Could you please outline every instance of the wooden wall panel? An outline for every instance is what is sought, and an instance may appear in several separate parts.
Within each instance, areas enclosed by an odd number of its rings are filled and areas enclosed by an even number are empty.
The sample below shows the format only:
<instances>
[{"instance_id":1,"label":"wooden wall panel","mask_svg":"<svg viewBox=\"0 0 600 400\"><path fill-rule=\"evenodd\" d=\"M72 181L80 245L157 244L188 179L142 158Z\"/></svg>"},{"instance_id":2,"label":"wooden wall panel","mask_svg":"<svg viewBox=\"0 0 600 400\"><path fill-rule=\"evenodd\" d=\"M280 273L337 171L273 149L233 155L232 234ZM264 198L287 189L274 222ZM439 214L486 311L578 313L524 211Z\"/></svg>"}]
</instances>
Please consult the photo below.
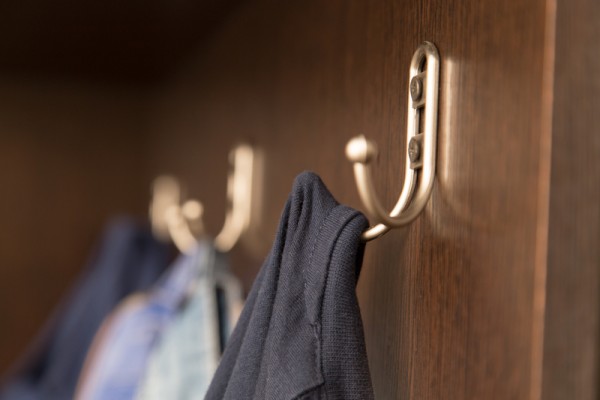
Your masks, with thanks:
<instances>
[{"instance_id":1,"label":"wooden wall panel","mask_svg":"<svg viewBox=\"0 0 600 400\"><path fill-rule=\"evenodd\" d=\"M482 2L478 1L327 1L280 2L261 0L246 2L234 12L165 87L157 106L150 174L168 170L187 180L192 194L205 202L208 229L216 233L223 219L227 151L236 141L249 138L264 149L266 168L264 214L260 237L264 238L262 254L266 253L294 176L306 168L318 172L339 200L359 208L350 165L343 156L344 143L352 136L362 132L375 139L381 150L376 175L379 194L391 207L401 189L407 69L414 49L424 39L436 43L442 55L438 171L433 197L422 216L407 229L395 231L369 245L358 290L366 329L370 363L377 399L526 399L539 393L540 354L543 308L535 307L534 298L545 290L538 284L545 267L538 255L546 252L545 236L537 234L547 221L539 207L547 202L548 124L544 124L543 98L549 90L544 73L547 10L545 1ZM237 257L237 271L252 277L262 258Z\"/></svg>"},{"instance_id":2,"label":"wooden wall panel","mask_svg":"<svg viewBox=\"0 0 600 400\"><path fill-rule=\"evenodd\" d=\"M228 12L235 7L238 0L130 0L126 2L115 0L96 1L92 0L56 0L51 3L39 0L5 0L0 5L0 73L40 78L70 80L77 79L112 84L116 83L140 89L148 88L161 80L180 64L181 60L198 42L202 41Z\"/></svg>"},{"instance_id":3,"label":"wooden wall panel","mask_svg":"<svg viewBox=\"0 0 600 400\"><path fill-rule=\"evenodd\" d=\"M204 201L208 232L217 232L223 223L228 150L237 142L250 139L264 154L264 201L251 246L240 246L232 253L235 270L249 286L269 247L293 178L306 168L319 173L339 201L360 208L351 170L343 152L347 139L361 132L376 140L381 151L376 171L378 193L390 207L399 195L403 173L407 70L413 50L423 39L435 42L442 56L437 180L430 203L416 222L369 244L358 289L365 325L370 365L377 399L592 399L598 396L600 252L599 167L600 144L596 136L599 53L590 48L598 38L599 7L591 0L578 0L573 5L552 0L469 1L301 1L250 0L227 3L228 16L211 31L183 26L169 37L187 36L176 52L178 61L195 40L198 46L166 81L141 88L179 63L164 48L145 43L140 54L157 60L140 79L134 77L143 57L127 67L113 61L98 69L72 62L38 65L23 56L31 71L61 69L63 73L132 82L128 89L54 80L14 81L7 75L0 82L0 221L0 321L0 372L23 348L79 270L97 233L107 217L119 212L146 214L148 182L159 173L173 173L188 185L189 195ZM200 3L198 17L216 24L217 16L202 9L213 2ZM121 51L109 42L97 42L97 49ZM142 23L150 39L159 31ZM174 22L180 9L170 8ZM122 15L136 16L131 8Z\"/></svg>"},{"instance_id":4,"label":"wooden wall panel","mask_svg":"<svg viewBox=\"0 0 600 400\"><path fill-rule=\"evenodd\" d=\"M144 173L145 148L141 129L146 113L142 96L120 88L59 81L22 81L3 75L0 85L0 368L3 372L27 346L83 266L103 226L109 217L124 213L145 216L149 192Z\"/></svg>"},{"instance_id":5,"label":"wooden wall panel","mask_svg":"<svg viewBox=\"0 0 600 400\"><path fill-rule=\"evenodd\" d=\"M546 320L545 325L543 399L598 399L600 394L598 386L600 375L600 136L598 132L600 125L600 49L597 42L600 38L600 3L592 0L558 1L557 8L551 175Z\"/></svg>"}]
</instances>

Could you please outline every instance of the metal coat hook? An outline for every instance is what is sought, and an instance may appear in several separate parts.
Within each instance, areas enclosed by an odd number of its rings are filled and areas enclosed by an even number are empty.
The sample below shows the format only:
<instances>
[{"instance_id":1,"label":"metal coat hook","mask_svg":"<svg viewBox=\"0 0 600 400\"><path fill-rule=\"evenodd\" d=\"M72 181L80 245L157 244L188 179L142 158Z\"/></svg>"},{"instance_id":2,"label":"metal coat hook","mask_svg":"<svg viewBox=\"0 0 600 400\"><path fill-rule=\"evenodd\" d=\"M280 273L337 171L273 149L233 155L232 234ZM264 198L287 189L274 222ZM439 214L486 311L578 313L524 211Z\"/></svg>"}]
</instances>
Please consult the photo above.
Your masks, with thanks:
<instances>
[{"instance_id":1,"label":"metal coat hook","mask_svg":"<svg viewBox=\"0 0 600 400\"><path fill-rule=\"evenodd\" d=\"M199 238L204 232L202 219L203 215L203 207L201 203L195 200L188 200L182 206L174 205L169 207L166 211L166 217L169 234L178 249L183 253L189 253L195 246Z\"/></svg>"},{"instance_id":2,"label":"metal coat hook","mask_svg":"<svg viewBox=\"0 0 600 400\"><path fill-rule=\"evenodd\" d=\"M204 229L202 221L203 207L201 203L196 200L188 200L181 205L182 190L180 185L174 177L162 176L155 179L153 186L153 198L150 210L150 214L153 230L156 236L165 240L170 238L181 252L189 252L195 245L200 235L204 234ZM243 144L234 148L230 154L230 160L231 166L228 178L227 191L227 209L224 225L214 241L216 247L223 252L231 250L249 226L252 208L254 171L255 167L255 151L251 146Z\"/></svg>"},{"instance_id":3,"label":"metal coat hook","mask_svg":"<svg viewBox=\"0 0 600 400\"><path fill-rule=\"evenodd\" d=\"M435 45L429 42L425 42L418 47L412 58L410 69L409 82L406 153L406 162L404 184L398 201L390 213L384 209L375 192L371 170L371 162L377 158L377 150L375 144L361 135L350 140L345 148L347 157L353 164L354 174L360 197L368 215L378 223L363 233L362 238L366 241L374 239L384 234L393 228L407 225L417 217L427 203L431 193L435 176L438 106L439 62L439 54Z\"/></svg>"},{"instance_id":4,"label":"metal coat hook","mask_svg":"<svg viewBox=\"0 0 600 400\"><path fill-rule=\"evenodd\" d=\"M176 246L181 252L186 253L190 251L194 247L198 237L204 232L202 216L203 216L203 207L201 203L195 200L188 200L181 205L182 191L181 185L174 177L168 176L160 176L153 181L152 188L152 202L150 208L150 217L153 231L156 237L163 240L167 240L171 239Z\"/></svg>"},{"instance_id":5,"label":"metal coat hook","mask_svg":"<svg viewBox=\"0 0 600 400\"><path fill-rule=\"evenodd\" d=\"M215 246L222 251L228 251L235 245L242 235L249 227L251 215L253 195L252 191L254 186L253 184L255 161L255 151L250 145L242 144L234 148L230 154L230 160L231 166L228 178L227 192L228 204L225 221L222 229L215 239Z\"/></svg>"}]
</instances>

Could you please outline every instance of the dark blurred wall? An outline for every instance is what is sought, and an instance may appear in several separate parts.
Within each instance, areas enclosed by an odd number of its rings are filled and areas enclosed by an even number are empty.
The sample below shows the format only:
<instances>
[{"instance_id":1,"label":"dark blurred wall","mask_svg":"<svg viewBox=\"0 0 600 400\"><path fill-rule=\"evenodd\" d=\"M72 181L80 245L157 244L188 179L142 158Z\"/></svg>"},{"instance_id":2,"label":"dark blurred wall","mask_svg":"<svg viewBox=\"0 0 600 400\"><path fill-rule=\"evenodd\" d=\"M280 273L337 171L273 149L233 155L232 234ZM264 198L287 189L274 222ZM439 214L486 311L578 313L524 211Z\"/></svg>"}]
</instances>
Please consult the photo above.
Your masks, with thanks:
<instances>
[{"instance_id":1,"label":"dark blurred wall","mask_svg":"<svg viewBox=\"0 0 600 400\"><path fill-rule=\"evenodd\" d=\"M160 89L182 62L237 4L239 0L111 1L62 0L50 3L37 0L10 0L0 3L0 164L0 375L24 349L77 275L108 218L118 214L134 214L145 220L149 201L149 184L155 173L180 171L171 157L170 163L161 163L158 170L149 166L150 152L157 150L150 140L156 113L160 111L153 103L162 95Z\"/></svg>"},{"instance_id":2,"label":"dark blurred wall","mask_svg":"<svg viewBox=\"0 0 600 400\"><path fill-rule=\"evenodd\" d=\"M145 148L143 119L146 115L145 95L130 89L47 79L24 81L0 75L0 372L4 370L26 346L82 267L94 241L108 217L122 213L145 216L148 198L148 180L143 176Z\"/></svg>"}]
</instances>

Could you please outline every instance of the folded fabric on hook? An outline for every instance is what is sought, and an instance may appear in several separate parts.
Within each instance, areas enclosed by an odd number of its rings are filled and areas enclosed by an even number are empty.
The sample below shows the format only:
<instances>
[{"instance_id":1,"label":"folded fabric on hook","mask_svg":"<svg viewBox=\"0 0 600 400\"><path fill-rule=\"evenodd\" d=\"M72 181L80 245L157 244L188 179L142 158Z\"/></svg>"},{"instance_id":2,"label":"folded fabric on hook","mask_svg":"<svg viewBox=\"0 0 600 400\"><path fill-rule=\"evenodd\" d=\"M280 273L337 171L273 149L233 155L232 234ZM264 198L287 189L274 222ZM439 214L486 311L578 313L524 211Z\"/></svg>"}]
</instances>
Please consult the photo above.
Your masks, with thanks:
<instances>
[{"instance_id":1,"label":"folded fabric on hook","mask_svg":"<svg viewBox=\"0 0 600 400\"><path fill-rule=\"evenodd\" d=\"M239 321L226 347L220 364L205 399L278 399L373 399L373 394L367 360L361 317L355 290L364 247L360 239L361 234L368 225L366 218L358 211L338 204L318 177L311 173L303 173L296 180L282 216L275 242L255 281Z\"/></svg>"}]
</instances>

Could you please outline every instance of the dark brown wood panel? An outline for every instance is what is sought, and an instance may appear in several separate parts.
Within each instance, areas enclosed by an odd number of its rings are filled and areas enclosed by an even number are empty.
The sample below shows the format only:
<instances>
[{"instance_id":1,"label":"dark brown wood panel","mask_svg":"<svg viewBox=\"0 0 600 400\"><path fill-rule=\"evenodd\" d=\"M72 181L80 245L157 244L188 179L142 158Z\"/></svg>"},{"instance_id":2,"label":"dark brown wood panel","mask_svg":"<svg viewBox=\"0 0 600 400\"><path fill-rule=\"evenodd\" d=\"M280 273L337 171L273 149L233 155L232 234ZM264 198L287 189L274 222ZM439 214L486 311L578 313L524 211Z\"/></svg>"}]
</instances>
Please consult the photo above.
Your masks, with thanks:
<instances>
[{"instance_id":1,"label":"dark brown wood panel","mask_svg":"<svg viewBox=\"0 0 600 400\"><path fill-rule=\"evenodd\" d=\"M143 218L147 207L148 187L143 176L145 151L140 128L147 112L142 99L137 93L114 88L54 81L21 81L4 77L0 82L0 340L0 371L4 371L27 346L83 266L99 233L109 217L119 214L136 214Z\"/></svg>"},{"instance_id":2,"label":"dark brown wood panel","mask_svg":"<svg viewBox=\"0 0 600 400\"><path fill-rule=\"evenodd\" d=\"M422 216L408 229L396 231L368 245L359 291L366 332L370 365L377 399L526 399L538 392L534 378L542 365L535 349L541 345L541 309L535 307L534 298L543 287L536 285L545 268L537 254L546 252L545 236L537 231L548 220L540 218L539 205L547 200L545 167L548 160L548 125L544 123L544 72L547 11L545 1L482 2L478 1L326 1L279 2L247 1L227 19L164 90L156 107L153 157L149 175L167 170L188 181L192 194L206 203L208 230L217 231L223 220L227 150L238 140L249 138L264 149L266 170L264 216L260 234L264 239L263 254L269 245L294 176L306 168L318 172L339 200L360 208L350 167L342 152L348 138L362 132L375 139L381 150L376 177L380 196L391 206L401 189L407 69L414 49L424 39L436 43L442 55L438 175L432 199ZM238 257L237 271L252 277L261 260Z\"/></svg>"},{"instance_id":3,"label":"dark brown wood panel","mask_svg":"<svg viewBox=\"0 0 600 400\"><path fill-rule=\"evenodd\" d=\"M58 0L51 2L36 0L7 0L0 3L0 72L26 76L69 79L83 79L111 83L117 82L130 86L142 87L162 81L181 61L196 44L209 34L215 25L234 8L239 0L130 0L125 2L116 0L95 1L91 0Z\"/></svg>"},{"instance_id":4,"label":"dark brown wood panel","mask_svg":"<svg viewBox=\"0 0 600 400\"><path fill-rule=\"evenodd\" d=\"M543 392L543 399L569 399L594 400L599 398L600 360L600 138L598 132L600 121L600 48L597 43L600 38L600 3L593 0L558 1L557 9L551 175L546 319L545 324Z\"/></svg>"}]
</instances>

